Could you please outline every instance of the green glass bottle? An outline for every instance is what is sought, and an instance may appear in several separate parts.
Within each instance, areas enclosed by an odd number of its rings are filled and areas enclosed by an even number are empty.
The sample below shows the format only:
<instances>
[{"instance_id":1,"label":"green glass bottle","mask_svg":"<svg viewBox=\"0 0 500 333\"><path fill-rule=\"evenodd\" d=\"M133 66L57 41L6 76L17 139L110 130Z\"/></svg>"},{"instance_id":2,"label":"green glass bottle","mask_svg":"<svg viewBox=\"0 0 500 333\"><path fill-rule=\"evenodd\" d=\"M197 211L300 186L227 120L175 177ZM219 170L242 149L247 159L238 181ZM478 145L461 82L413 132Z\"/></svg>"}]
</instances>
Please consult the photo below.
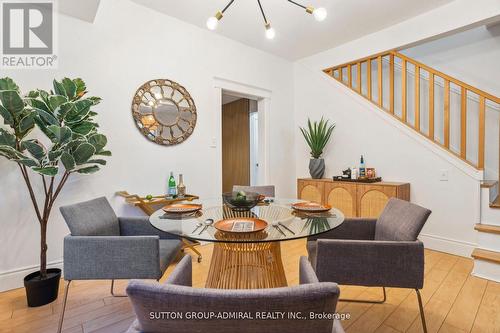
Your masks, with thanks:
<instances>
[{"instance_id":1,"label":"green glass bottle","mask_svg":"<svg viewBox=\"0 0 500 333\"><path fill-rule=\"evenodd\" d=\"M173 173L174 172L170 172L170 176L168 182L168 190L167 195L171 197L176 195L176 184L175 179Z\"/></svg>"}]
</instances>

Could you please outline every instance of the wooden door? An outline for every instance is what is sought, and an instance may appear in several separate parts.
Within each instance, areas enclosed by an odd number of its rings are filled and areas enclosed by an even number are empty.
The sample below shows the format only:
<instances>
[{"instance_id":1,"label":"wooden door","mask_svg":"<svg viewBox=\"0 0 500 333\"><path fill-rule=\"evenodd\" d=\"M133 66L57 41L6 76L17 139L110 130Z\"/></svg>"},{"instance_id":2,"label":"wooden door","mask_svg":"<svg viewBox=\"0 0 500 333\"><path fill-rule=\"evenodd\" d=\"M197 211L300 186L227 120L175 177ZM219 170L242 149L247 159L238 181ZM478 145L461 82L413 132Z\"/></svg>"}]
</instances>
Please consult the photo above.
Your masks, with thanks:
<instances>
[{"instance_id":1,"label":"wooden door","mask_svg":"<svg viewBox=\"0 0 500 333\"><path fill-rule=\"evenodd\" d=\"M396 197L397 193L397 190L395 186L371 185L358 185L357 206L358 204L358 217L365 217L378 218L381 213L385 207L385 206L390 197Z\"/></svg>"},{"instance_id":2,"label":"wooden door","mask_svg":"<svg viewBox=\"0 0 500 333\"><path fill-rule=\"evenodd\" d=\"M357 185L355 184L334 182L330 182L325 184L325 202L335 208L339 209L343 213L345 217L357 217L357 209L356 205L357 199Z\"/></svg>"},{"instance_id":3,"label":"wooden door","mask_svg":"<svg viewBox=\"0 0 500 333\"><path fill-rule=\"evenodd\" d=\"M324 203L324 182L320 181L308 180L298 180L297 194L299 199L306 200L322 204Z\"/></svg>"},{"instance_id":4,"label":"wooden door","mask_svg":"<svg viewBox=\"0 0 500 333\"><path fill-rule=\"evenodd\" d=\"M250 185L250 146L249 99L240 99L233 102L222 105L222 168L223 192L232 191L233 185Z\"/></svg>"}]
</instances>

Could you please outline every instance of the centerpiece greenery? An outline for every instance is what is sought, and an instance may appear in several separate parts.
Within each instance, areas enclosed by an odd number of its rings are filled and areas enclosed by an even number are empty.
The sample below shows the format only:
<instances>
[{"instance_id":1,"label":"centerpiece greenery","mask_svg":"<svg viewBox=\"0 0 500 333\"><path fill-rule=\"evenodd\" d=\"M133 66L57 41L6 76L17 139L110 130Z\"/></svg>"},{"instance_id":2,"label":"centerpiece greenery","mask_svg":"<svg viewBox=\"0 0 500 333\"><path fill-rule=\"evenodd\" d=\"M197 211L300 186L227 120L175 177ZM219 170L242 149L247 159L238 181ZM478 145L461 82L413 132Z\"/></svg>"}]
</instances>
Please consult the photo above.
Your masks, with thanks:
<instances>
[{"instance_id":1,"label":"centerpiece greenery","mask_svg":"<svg viewBox=\"0 0 500 333\"><path fill-rule=\"evenodd\" d=\"M110 156L111 152L105 149L107 138L98 132L98 125L94 119L97 113L91 109L102 100L98 97L86 97L86 86L83 80L65 78L61 81L53 80L53 90L47 91L40 89L32 90L23 96L17 84L10 78L2 78L0 82L0 115L4 121L4 126L0 126L0 155L17 164L28 191L40 228L40 271L26 277L25 282L29 306L35 306L45 304L57 298L57 288L54 294L31 300L26 282L43 281L51 277L47 269L47 226L54 203L71 174L90 174L99 170L107 162L100 156ZM36 178L40 182L37 188L33 182ZM30 133L34 138L28 138Z\"/></svg>"},{"instance_id":2,"label":"centerpiece greenery","mask_svg":"<svg viewBox=\"0 0 500 333\"><path fill-rule=\"evenodd\" d=\"M329 124L329 120L324 120L322 116L320 121L312 121L309 118L307 128L299 127L307 143L311 150L310 154L312 158L310 161L309 166L310 173L312 178L318 179L323 177L325 169L324 161L321 157L324 149L330 138L336 124Z\"/></svg>"}]
</instances>

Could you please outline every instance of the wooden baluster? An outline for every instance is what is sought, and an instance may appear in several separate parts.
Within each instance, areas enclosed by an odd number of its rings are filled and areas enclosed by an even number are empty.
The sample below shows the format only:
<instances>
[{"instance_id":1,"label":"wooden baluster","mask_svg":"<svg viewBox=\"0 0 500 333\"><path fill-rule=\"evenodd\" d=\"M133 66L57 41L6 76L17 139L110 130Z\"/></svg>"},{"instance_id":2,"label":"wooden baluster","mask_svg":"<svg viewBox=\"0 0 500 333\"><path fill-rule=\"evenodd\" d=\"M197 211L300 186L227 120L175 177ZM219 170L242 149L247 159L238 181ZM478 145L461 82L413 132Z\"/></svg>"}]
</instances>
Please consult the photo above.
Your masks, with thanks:
<instances>
[{"instance_id":1,"label":"wooden baluster","mask_svg":"<svg viewBox=\"0 0 500 333\"><path fill-rule=\"evenodd\" d=\"M357 90L360 95L362 91L361 86L361 62L358 62L357 65Z\"/></svg>"},{"instance_id":2,"label":"wooden baluster","mask_svg":"<svg viewBox=\"0 0 500 333\"><path fill-rule=\"evenodd\" d=\"M485 102L485 98L484 96L480 96L479 107L479 126L478 159L478 168L480 169L484 169L485 151L485 106L486 108Z\"/></svg>"},{"instance_id":3,"label":"wooden baluster","mask_svg":"<svg viewBox=\"0 0 500 333\"><path fill-rule=\"evenodd\" d=\"M467 136L466 131L467 133L467 91L465 87L462 87L461 90L461 144L460 155L462 159L466 159L466 154Z\"/></svg>"},{"instance_id":4,"label":"wooden baluster","mask_svg":"<svg viewBox=\"0 0 500 333\"><path fill-rule=\"evenodd\" d=\"M434 102L435 104L434 97L434 74L430 72L429 73L429 138L434 141Z\"/></svg>"},{"instance_id":5,"label":"wooden baluster","mask_svg":"<svg viewBox=\"0 0 500 333\"><path fill-rule=\"evenodd\" d=\"M444 146L449 149L450 139L450 81L446 79L444 81Z\"/></svg>"},{"instance_id":6,"label":"wooden baluster","mask_svg":"<svg viewBox=\"0 0 500 333\"><path fill-rule=\"evenodd\" d=\"M414 76L415 81L414 86L415 84L415 122L414 126L417 131L420 131L420 69L421 68L416 65L415 66L415 74L414 72L415 78Z\"/></svg>"},{"instance_id":7,"label":"wooden baluster","mask_svg":"<svg viewBox=\"0 0 500 333\"><path fill-rule=\"evenodd\" d=\"M347 68L348 74L347 72L348 78L348 85L351 89L352 87L352 73L351 64L349 64L348 66L347 64Z\"/></svg>"},{"instance_id":8,"label":"wooden baluster","mask_svg":"<svg viewBox=\"0 0 500 333\"><path fill-rule=\"evenodd\" d=\"M405 59L402 59L402 120L405 124L407 121L407 63Z\"/></svg>"},{"instance_id":9,"label":"wooden baluster","mask_svg":"<svg viewBox=\"0 0 500 333\"><path fill-rule=\"evenodd\" d=\"M372 88L371 69L371 59L368 59L367 62L367 96L370 101L372 100Z\"/></svg>"},{"instance_id":10,"label":"wooden baluster","mask_svg":"<svg viewBox=\"0 0 500 333\"><path fill-rule=\"evenodd\" d=\"M343 69L341 66L339 69L339 80L342 84L343 82Z\"/></svg>"},{"instance_id":11,"label":"wooden baluster","mask_svg":"<svg viewBox=\"0 0 500 333\"><path fill-rule=\"evenodd\" d=\"M378 103L380 107L383 107L383 90L382 83L383 85L382 66L382 56L379 55L377 58L378 64L378 68L377 72L378 76Z\"/></svg>"},{"instance_id":12,"label":"wooden baluster","mask_svg":"<svg viewBox=\"0 0 500 333\"><path fill-rule=\"evenodd\" d=\"M391 114L394 114L395 110L394 112L394 54L391 53L390 56L390 101L390 110Z\"/></svg>"}]
</instances>

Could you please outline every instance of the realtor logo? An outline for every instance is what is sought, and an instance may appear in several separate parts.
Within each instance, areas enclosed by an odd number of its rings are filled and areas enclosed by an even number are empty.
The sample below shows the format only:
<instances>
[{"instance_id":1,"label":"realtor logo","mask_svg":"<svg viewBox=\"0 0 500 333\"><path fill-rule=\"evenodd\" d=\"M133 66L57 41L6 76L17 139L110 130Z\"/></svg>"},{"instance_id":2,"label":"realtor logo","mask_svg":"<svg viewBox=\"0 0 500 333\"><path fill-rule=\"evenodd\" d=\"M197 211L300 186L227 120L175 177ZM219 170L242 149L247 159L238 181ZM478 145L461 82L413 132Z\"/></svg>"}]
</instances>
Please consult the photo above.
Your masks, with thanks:
<instances>
[{"instance_id":1,"label":"realtor logo","mask_svg":"<svg viewBox=\"0 0 500 333\"><path fill-rule=\"evenodd\" d=\"M57 57L54 54L54 5L52 1L34 2L31 0L30 2L16 1L2 1L2 52L1 67L6 68L54 68Z\"/></svg>"}]
</instances>

